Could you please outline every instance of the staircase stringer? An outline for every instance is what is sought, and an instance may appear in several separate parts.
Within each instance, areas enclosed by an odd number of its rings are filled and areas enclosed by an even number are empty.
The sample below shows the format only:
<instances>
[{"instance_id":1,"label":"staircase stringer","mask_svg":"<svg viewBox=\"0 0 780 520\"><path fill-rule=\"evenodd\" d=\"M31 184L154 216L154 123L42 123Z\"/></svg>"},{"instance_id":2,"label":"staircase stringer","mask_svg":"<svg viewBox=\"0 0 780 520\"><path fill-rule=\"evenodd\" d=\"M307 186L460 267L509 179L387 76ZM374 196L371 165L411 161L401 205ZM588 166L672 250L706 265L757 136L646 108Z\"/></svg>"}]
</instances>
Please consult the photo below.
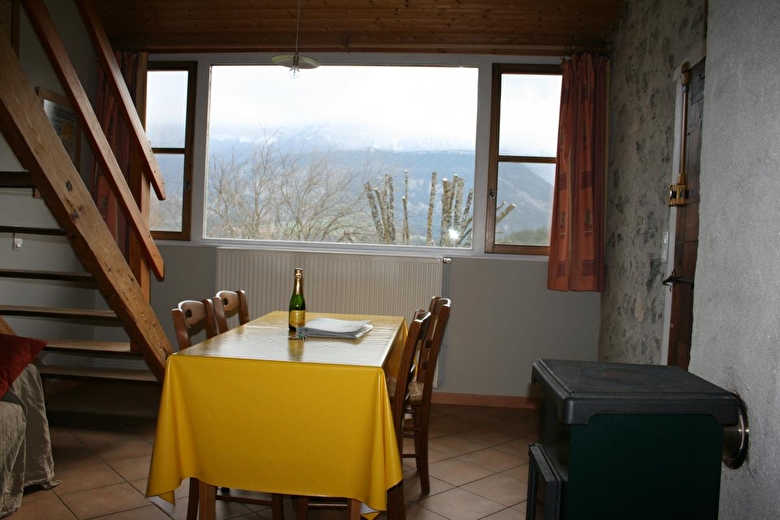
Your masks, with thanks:
<instances>
[{"instance_id":1,"label":"staircase stringer","mask_svg":"<svg viewBox=\"0 0 780 520\"><path fill-rule=\"evenodd\" d=\"M0 129L11 149L24 167L28 169L31 177L56 221L64 229L74 251L86 269L95 277L99 289L109 306L121 320L130 338L140 349L149 367L158 380L163 380L165 361L173 349L144 293L102 218L88 190L50 123L10 44L0 39L0 114Z\"/></svg>"}]
</instances>

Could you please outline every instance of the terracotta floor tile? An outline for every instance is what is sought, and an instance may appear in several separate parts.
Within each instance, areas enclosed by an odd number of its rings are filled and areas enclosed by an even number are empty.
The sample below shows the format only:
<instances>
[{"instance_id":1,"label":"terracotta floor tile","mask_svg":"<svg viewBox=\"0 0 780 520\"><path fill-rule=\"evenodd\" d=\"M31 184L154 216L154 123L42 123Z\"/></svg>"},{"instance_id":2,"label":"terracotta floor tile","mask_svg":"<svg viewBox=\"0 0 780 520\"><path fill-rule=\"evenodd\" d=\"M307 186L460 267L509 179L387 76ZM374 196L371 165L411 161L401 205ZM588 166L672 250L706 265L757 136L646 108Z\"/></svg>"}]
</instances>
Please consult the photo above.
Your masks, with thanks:
<instances>
[{"instance_id":1,"label":"terracotta floor tile","mask_svg":"<svg viewBox=\"0 0 780 520\"><path fill-rule=\"evenodd\" d=\"M490 470L478 466L473 464L455 459L448 459L435 463L429 467L429 471L430 475L456 486L460 486L467 483L472 482L493 474Z\"/></svg>"},{"instance_id":2,"label":"terracotta floor tile","mask_svg":"<svg viewBox=\"0 0 780 520\"><path fill-rule=\"evenodd\" d=\"M148 477L151 460L151 455L146 455L139 457L127 458L108 460L107 464L115 471L127 481L137 480Z\"/></svg>"},{"instance_id":3,"label":"terracotta floor tile","mask_svg":"<svg viewBox=\"0 0 780 520\"><path fill-rule=\"evenodd\" d=\"M146 507L124 511L100 517L100 520L169 520L170 517L155 506L150 504Z\"/></svg>"},{"instance_id":4,"label":"terracotta floor tile","mask_svg":"<svg viewBox=\"0 0 780 520\"><path fill-rule=\"evenodd\" d=\"M477 520L494 513L505 508L503 505L480 496L461 488L457 488L435 495L419 501L417 505L443 516L451 520Z\"/></svg>"},{"instance_id":5,"label":"terracotta floor tile","mask_svg":"<svg viewBox=\"0 0 780 520\"><path fill-rule=\"evenodd\" d=\"M516 509L512 508L508 508L500 511L484 518L484 520L525 520L526 518L525 512L521 512Z\"/></svg>"},{"instance_id":6,"label":"terracotta floor tile","mask_svg":"<svg viewBox=\"0 0 780 520\"><path fill-rule=\"evenodd\" d=\"M11 520L75 520L77 519L62 502L55 496L41 500L29 502L23 499L21 508L8 518Z\"/></svg>"},{"instance_id":7,"label":"terracotta floor tile","mask_svg":"<svg viewBox=\"0 0 780 520\"><path fill-rule=\"evenodd\" d=\"M498 428L494 426L485 426L461 432L459 435L464 438L483 445L486 446L493 446L514 440L522 436L521 434L514 434Z\"/></svg>"},{"instance_id":8,"label":"terracotta floor tile","mask_svg":"<svg viewBox=\"0 0 780 520\"><path fill-rule=\"evenodd\" d=\"M527 490L526 486L522 482L500 474L490 476L467 484L461 487L464 489L509 507L526 500Z\"/></svg>"},{"instance_id":9,"label":"terracotta floor tile","mask_svg":"<svg viewBox=\"0 0 780 520\"><path fill-rule=\"evenodd\" d=\"M433 439L429 439L429 449L435 450L443 454L448 457L457 457L461 455L482 449L486 447L485 445L471 441L459 435L449 435Z\"/></svg>"},{"instance_id":10,"label":"terracotta floor tile","mask_svg":"<svg viewBox=\"0 0 780 520\"><path fill-rule=\"evenodd\" d=\"M527 459L517 456L507 452L490 448L462 455L456 459L471 463L489 470L493 472L501 472L516 467L520 466L526 463Z\"/></svg>"},{"instance_id":11,"label":"terracotta floor tile","mask_svg":"<svg viewBox=\"0 0 780 520\"><path fill-rule=\"evenodd\" d=\"M123 483L124 479L106 464L95 457L91 457L85 460L83 465L79 466L71 466L64 470L59 469L57 460L55 456L55 477L62 483L53 489L56 495L61 496L90 489L102 487L109 485Z\"/></svg>"},{"instance_id":12,"label":"terracotta floor tile","mask_svg":"<svg viewBox=\"0 0 780 520\"><path fill-rule=\"evenodd\" d=\"M59 496L65 504L76 516L80 520L84 520L119 512L148 506L149 502L135 489L129 483L123 483Z\"/></svg>"},{"instance_id":13,"label":"terracotta floor tile","mask_svg":"<svg viewBox=\"0 0 780 520\"><path fill-rule=\"evenodd\" d=\"M447 520L446 518L434 512L414 504L409 504L406 508L406 520Z\"/></svg>"},{"instance_id":14,"label":"terracotta floor tile","mask_svg":"<svg viewBox=\"0 0 780 520\"><path fill-rule=\"evenodd\" d=\"M526 463L522 465L502 472L501 473L502 475L510 477L521 481L527 483L528 479L528 475L529 465Z\"/></svg>"}]
</instances>

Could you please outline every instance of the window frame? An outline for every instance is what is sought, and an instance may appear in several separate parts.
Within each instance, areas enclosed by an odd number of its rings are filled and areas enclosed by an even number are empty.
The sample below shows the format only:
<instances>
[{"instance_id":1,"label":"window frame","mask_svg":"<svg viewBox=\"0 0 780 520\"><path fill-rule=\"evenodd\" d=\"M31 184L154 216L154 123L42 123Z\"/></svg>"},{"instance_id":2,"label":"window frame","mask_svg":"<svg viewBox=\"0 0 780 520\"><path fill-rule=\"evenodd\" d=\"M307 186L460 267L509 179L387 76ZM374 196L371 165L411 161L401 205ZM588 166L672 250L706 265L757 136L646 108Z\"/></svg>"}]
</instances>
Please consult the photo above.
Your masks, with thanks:
<instances>
[{"instance_id":1,"label":"window frame","mask_svg":"<svg viewBox=\"0 0 780 520\"><path fill-rule=\"evenodd\" d=\"M195 121L195 135L192 218L192 236L188 244L178 241L168 245L182 245L321 252L371 254L390 254L402 256L451 257L485 258L486 230L485 216L488 196L488 180L492 79L492 69L497 64L523 67L528 69L552 67L560 70L561 56L552 56L465 54L331 53L317 53L316 57L321 65L455 66L474 67L479 69L477 130L474 181L473 218L473 237L471 249L419 246L356 244L345 244L306 242L258 241L239 239L204 238L205 200L208 142L208 121L210 70L213 65L271 64L272 53L153 53L149 55L149 63L168 63L192 59L198 63ZM490 254L494 258L503 257L508 260L547 262L546 252L535 250L528 253Z\"/></svg>"},{"instance_id":2,"label":"window frame","mask_svg":"<svg viewBox=\"0 0 780 520\"><path fill-rule=\"evenodd\" d=\"M562 69L560 65L535 65L496 63L492 66L491 85L490 132L489 157L487 183L485 234L485 252L519 255L549 255L550 246L499 244L495 243L496 231L496 217L498 173L500 163L516 163L557 164L557 157L541 156L501 155L499 151L501 104L501 90L502 78L504 74L520 75L562 75Z\"/></svg>"},{"instance_id":3,"label":"window frame","mask_svg":"<svg viewBox=\"0 0 780 520\"><path fill-rule=\"evenodd\" d=\"M147 68L147 75L154 71L187 71L187 92L184 145L183 147L158 147L152 146L152 152L156 155L183 155L182 202L181 231L169 231L151 230L152 237L156 240L190 241L192 236L192 210L194 166L195 121L197 92L197 61L153 61L149 60Z\"/></svg>"}]
</instances>

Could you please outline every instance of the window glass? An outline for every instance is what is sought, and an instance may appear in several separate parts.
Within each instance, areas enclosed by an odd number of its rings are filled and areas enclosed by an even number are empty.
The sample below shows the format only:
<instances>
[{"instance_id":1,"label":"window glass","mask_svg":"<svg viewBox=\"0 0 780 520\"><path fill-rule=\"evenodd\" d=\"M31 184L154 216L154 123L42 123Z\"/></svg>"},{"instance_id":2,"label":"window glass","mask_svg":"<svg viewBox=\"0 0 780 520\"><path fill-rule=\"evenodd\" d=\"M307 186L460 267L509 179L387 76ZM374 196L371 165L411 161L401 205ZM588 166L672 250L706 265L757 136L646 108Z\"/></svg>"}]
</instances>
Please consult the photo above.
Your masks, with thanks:
<instances>
[{"instance_id":1,"label":"window glass","mask_svg":"<svg viewBox=\"0 0 780 520\"><path fill-rule=\"evenodd\" d=\"M150 62L147 74L146 125L148 135L165 184L166 198L163 202L152 195L149 208L150 228L155 239L190 240L192 195L194 120L196 62L184 62Z\"/></svg>"},{"instance_id":2,"label":"window glass","mask_svg":"<svg viewBox=\"0 0 780 520\"><path fill-rule=\"evenodd\" d=\"M188 70L153 70L148 72L147 79L147 97L146 132L154 148L185 147L187 107Z\"/></svg>"},{"instance_id":3,"label":"window glass","mask_svg":"<svg viewBox=\"0 0 780 520\"><path fill-rule=\"evenodd\" d=\"M488 193L485 252L545 255L549 252L556 160L561 83L560 67L554 66L533 66L496 64L493 68L493 84L492 89L490 161L488 172Z\"/></svg>"},{"instance_id":4,"label":"window glass","mask_svg":"<svg viewBox=\"0 0 780 520\"><path fill-rule=\"evenodd\" d=\"M540 246L549 246L551 211L553 199L553 186L556 164L520 163L505 162L499 164L495 232L495 244L502 244Z\"/></svg>"},{"instance_id":5,"label":"window glass","mask_svg":"<svg viewBox=\"0 0 780 520\"><path fill-rule=\"evenodd\" d=\"M304 71L295 81L279 66L255 65L230 66L214 65L211 71L205 223L206 237L428 246L471 247L477 104L477 69L461 67L326 66Z\"/></svg>"},{"instance_id":6,"label":"window glass","mask_svg":"<svg viewBox=\"0 0 780 520\"><path fill-rule=\"evenodd\" d=\"M556 156L560 101L561 75L509 74L503 74L501 78L501 101L499 155L532 156Z\"/></svg>"},{"instance_id":7,"label":"window glass","mask_svg":"<svg viewBox=\"0 0 780 520\"><path fill-rule=\"evenodd\" d=\"M152 195L150 202L150 228L155 231L182 232L183 204L184 168L185 161L184 154L162 154L156 153L155 157L162 173L166 189L166 200L160 201Z\"/></svg>"}]
</instances>

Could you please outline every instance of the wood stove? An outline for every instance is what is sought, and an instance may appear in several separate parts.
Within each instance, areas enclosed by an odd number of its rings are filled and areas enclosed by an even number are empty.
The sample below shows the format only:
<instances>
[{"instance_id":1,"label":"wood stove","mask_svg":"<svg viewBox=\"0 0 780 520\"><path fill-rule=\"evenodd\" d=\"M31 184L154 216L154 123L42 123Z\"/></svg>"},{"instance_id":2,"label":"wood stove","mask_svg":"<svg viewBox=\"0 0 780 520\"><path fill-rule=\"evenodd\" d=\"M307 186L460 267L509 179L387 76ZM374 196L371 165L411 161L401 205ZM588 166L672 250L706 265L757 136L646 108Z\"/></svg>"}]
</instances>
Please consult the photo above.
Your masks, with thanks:
<instances>
[{"instance_id":1,"label":"wood stove","mask_svg":"<svg viewBox=\"0 0 780 520\"><path fill-rule=\"evenodd\" d=\"M529 447L529 470L527 519L549 520L608 519L716 519L718 515L721 458L724 426L738 424L739 402L733 394L678 367L542 359L533 364L532 381L541 385L544 395L540 417L539 442Z\"/></svg>"}]
</instances>

